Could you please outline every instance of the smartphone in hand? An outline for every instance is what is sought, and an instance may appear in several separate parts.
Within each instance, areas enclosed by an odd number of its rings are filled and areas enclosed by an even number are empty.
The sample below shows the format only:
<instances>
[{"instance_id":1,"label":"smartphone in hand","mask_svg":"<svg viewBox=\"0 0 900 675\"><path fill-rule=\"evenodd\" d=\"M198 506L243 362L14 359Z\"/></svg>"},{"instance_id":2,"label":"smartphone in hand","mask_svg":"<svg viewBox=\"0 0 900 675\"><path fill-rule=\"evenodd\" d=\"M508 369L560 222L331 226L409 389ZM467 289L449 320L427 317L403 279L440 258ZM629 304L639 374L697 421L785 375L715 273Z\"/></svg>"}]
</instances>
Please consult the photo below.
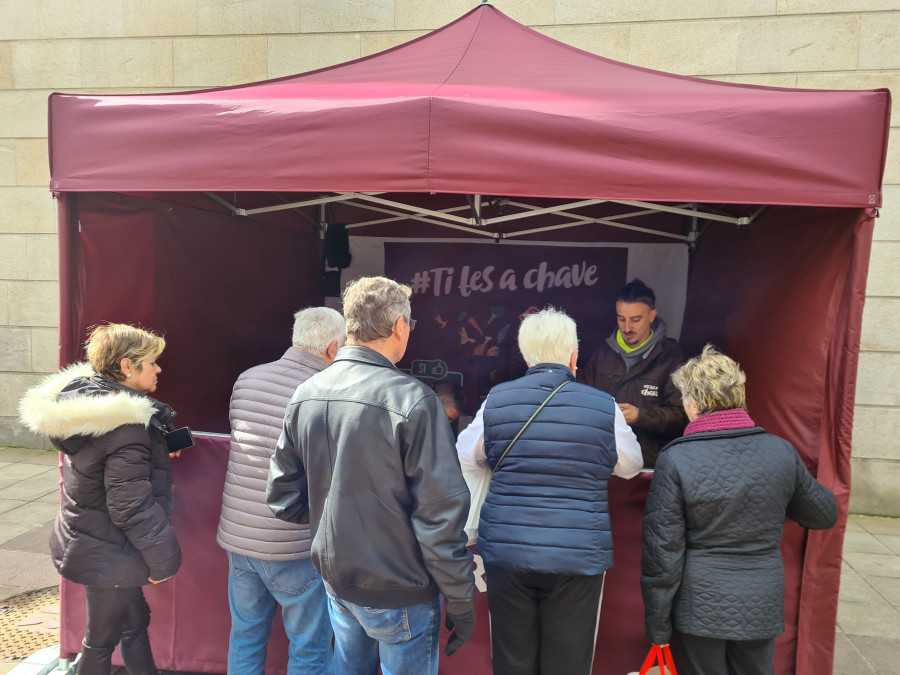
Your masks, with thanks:
<instances>
[{"instance_id":1,"label":"smartphone in hand","mask_svg":"<svg viewBox=\"0 0 900 675\"><path fill-rule=\"evenodd\" d=\"M166 432L165 437L169 453L174 453L193 446L194 442L190 429L187 426L167 433Z\"/></svg>"}]
</instances>

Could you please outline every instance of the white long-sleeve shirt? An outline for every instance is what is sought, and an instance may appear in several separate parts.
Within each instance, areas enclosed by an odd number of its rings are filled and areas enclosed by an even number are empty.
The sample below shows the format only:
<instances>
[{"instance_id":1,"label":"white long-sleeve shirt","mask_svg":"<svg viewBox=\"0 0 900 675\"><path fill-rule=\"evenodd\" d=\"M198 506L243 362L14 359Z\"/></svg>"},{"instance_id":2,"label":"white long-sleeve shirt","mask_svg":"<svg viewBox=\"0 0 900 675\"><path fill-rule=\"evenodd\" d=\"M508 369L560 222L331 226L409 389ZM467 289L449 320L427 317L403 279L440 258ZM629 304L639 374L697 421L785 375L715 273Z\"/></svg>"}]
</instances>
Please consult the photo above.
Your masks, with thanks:
<instances>
[{"instance_id":1,"label":"white long-sleeve shirt","mask_svg":"<svg viewBox=\"0 0 900 675\"><path fill-rule=\"evenodd\" d=\"M633 431L626 422L620 409L615 406L615 423L614 430L618 460L613 473L627 480L637 475L643 467L643 458L639 444ZM456 447L463 473L477 471L487 464L487 460L484 447L484 424L483 415L487 398L473 420L458 436Z\"/></svg>"}]
</instances>

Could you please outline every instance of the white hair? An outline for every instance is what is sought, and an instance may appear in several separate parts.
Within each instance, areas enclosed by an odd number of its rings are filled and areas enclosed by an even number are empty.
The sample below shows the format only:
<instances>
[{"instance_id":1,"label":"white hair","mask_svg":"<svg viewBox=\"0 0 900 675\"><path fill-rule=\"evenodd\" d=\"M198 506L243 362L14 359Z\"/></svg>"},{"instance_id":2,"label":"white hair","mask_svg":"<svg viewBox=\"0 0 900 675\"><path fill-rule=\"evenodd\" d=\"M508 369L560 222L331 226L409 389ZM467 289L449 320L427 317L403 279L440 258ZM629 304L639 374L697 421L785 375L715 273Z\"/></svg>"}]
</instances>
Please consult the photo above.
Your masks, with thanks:
<instances>
[{"instance_id":1,"label":"white hair","mask_svg":"<svg viewBox=\"0 0 900 675\"><path fill-rule=\"evenodd\" d=\"M578 348L576 322L562 311L549 306L538 313L527 315L520 325L518 341L520 350L529 367L544 363L553 363L568 365L572 355Z\"/></svg>"},{"instance_id":2,"label":"white hair","mask_svg":"<svg viewBox=\"0 0 900 675\"><path fill-rule=\"evenodd\" d=\"M313 307L300 310L294 314L294 320L292 340L293 346L311 352L320 354L325 353L328 347L336 339L339 347L343 346L346 338L344 318L336 310L326 307Z\"/></svg>"}]
</instances>

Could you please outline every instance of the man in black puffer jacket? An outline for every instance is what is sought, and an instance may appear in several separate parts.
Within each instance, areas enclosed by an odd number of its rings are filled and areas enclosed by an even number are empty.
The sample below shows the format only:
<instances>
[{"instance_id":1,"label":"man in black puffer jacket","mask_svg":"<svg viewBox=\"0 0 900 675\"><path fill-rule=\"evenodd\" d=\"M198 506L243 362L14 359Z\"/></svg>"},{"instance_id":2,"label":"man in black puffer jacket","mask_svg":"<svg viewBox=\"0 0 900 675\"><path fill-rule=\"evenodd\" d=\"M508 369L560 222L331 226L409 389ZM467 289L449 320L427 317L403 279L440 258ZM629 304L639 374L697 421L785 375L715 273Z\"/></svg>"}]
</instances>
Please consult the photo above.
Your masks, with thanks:
<instances>
[{"instance_id":1,"label":"man in black puffer jacket","mask_svg":"<svg viewBox=\"0 0 900 675\"><path fill-rule=\"evenodd\" d=\"M680 393L671 381L670 375L684 360L681 350L676 340L666 336L666 325L656 312L654 292L637 278L621 289L616 302L617 328L591 357L583 370L578 375L578 380L612 395L638 439L643 455L645 468L653 468L661 449L682 432L687 422L682 406Z\"/></svg>"}]
</instances>

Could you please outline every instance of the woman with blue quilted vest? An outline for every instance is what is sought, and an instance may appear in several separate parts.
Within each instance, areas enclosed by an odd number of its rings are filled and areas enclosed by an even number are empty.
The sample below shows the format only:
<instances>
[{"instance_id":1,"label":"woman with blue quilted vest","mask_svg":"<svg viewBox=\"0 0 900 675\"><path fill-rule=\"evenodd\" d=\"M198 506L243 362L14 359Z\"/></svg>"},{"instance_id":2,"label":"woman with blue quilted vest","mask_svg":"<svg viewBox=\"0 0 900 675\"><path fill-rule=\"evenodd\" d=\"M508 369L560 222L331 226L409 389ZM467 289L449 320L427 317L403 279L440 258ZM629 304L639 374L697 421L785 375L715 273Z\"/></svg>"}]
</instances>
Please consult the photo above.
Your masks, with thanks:
<instances>
[{"instance_id":1,"label":"woman with blue quilted vest","mask_svg":"<svg viewBox=\"0 0 900 675\"><path fill-rule=\"evenodd\" d=\"M681 393L689 422L683 436L669 443L660 455L651 484L643 526L642 585L647 640L656 645L670 644L675 665L681 675L765 675L774 673L775 638L783 632L784 570L779 546L786 517L809 529L826 529L837 523L838 509L833 493L815 480L790 442L768 433L754 423L745 407L745 376L738 363L707 344L700 356L691 359L671 375Z\"/></svg>"},{"instance_id":2,"label":"woman with blue quilted vest","mask_svg":"<svg viewBox=\"0 0 900 675\"><path fill-rule=\"evenodd\" d=\"M486 466L494 471L479 519L477 548L484 561L491 624L492 666L494 675L586 675L591 672L605 571L613 566L613 544L606 485L613 474L626 478L637 476L643 464L640 446L611 395L574 380L578 345L576 323L562 311L549 308L523 318L518 337L520 350L529 368L523 377L493 387L472 423L458 436L457 451L464 471Z\"/></svg>"}]
</instances>

